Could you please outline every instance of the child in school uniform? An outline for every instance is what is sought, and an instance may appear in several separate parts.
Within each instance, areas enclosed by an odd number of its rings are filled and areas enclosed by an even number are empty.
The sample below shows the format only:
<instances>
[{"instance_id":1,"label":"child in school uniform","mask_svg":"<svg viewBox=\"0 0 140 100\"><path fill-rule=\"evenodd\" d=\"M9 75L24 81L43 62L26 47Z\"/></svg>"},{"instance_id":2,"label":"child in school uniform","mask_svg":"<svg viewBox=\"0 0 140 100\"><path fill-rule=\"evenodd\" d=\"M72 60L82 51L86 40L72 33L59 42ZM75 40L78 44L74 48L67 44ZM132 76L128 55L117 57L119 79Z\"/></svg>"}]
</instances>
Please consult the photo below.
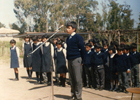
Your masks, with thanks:
<instances>
[{"instance_id":1,"label":"child in school uniform","mask_svg":"<svg viewBox=\"0 0 140 100\"><path fill-rule=\"evenodd\" d=\"M117 70L117 73L115 74L118 74L119 88L118 92L125 92L123 91L127 92L126 89L128 88L127 83L127 79L126 81L127 75L127 70L125 56L123 53L123 48L120 46L118 46L117 50L117 54L115 55L115 59L114 63Z\"/></svg>"},{"instance_id":2,"label":"child in school uniform","mask_svg":"<svg viewBox=\"0 0 140 100\"><path fill-rule=\"evenodd\" d=\"M107 57L109 57L108 47L109 45L107 40L105 38L103 41L102 39L102 44L103 48L101 50L102 54L103 52L106 59L104 66L105 70L105 88L108 89L109 89L110 85L109 86L110 81L109 77L110 77L109 73L108 70L109 72L109 67L106 63L107 61Z\"/></svg>"},{"instance_id":3,"label":"child in school uniform","mask_svg":"<svg viewBox=\"0 0 140 100\"><path fill-rule=\"evenodd\" d=\"M15 75L15 79L13 80L18 81L19 79L18 75L19 61L19 55L20 57L19 49L20 48L16 47L16 42L13 38L12 40L10 40L11 47L10 47L11 61L11 68L14 68Z\"/></svg>"},{"instance_id":4,"label":"child in school uniform","mask_svg":"<svg viewBox=\"0 0 140 100\"><path fill-rule=\"evenodd\" d=\"M132 84L133 87L140 87L139 73L139 69L140 57L140 53L138 52L137 51L137 44L136 43L132 43L131 46L132 52L130 53L131 55L131 59L132 63L131 70Z\"/></svg>"},{"instance_id":5,"label":"child in school uniform","mask_svg":"<svg viewBox=\"0 0 140 100\"><path fill-rule=\"evenodd\" d=\"M35 71L36 73L37 84L40 83L38 84L42 84L42 81L40 76L42 75L39 75L43 73L41 73L42 65L42 52L40 47L39 49L32 54L32 71ZM35 36L32 38L33 42L33 47L32 47L34 51L38 46L40 46L39 42L38 44L38 38L39 37Z\"/></svg>"},{"instance_id":6,"label":"child in school uniform","mask_svg":"<svg viewBox=\"0 0 140 100\"><path fill-rule=\"evenodd\" d=\"M105 79L105 75L104 66L105 58L104 53L101 52L101 45L98 43L96 43L95 46L95 51L92 55L91 60L92 65L94 66L96 78L96 82L97 84L96 83L97 88L96 89L102 90L104 87Z\"/></svg>"},{"instance_id":7,"label":"child in school uniform","mask_svg":"<svg viewBox=\"0 0 140 100\"><path fill-rule=\"evenodd\" d=\"M67 63L66 54L66 50L61 46L63 45L61 40L59 40L56 42L57 48L57 65L56 70L59 75L60 73L60 86L65 87L66 76L67 70Z\"/></svg>"},{"instance_id":8,"label":"child in school uniform","mask_svg":"<svg viewBox=\"0 0 140 100\"><path fill-rule=\"evenodd\" d=\"M118 81L116 74L114 62L115 51L115 47L113 46L109 46L108 49L109 53L109 57L107 58L108 62L107 60L108 64L109 67L108 72L110 76L109 79L110 77L110 91L113 91L114 81L117 83L115 88L117 89L118 87L118 83L117 79Z\"/></svg>"},{"instance_id":9,"label":"child in school uniform","mask_svg":"<svg viewBox=\"0 0 140 100\"><path fill-rule=\"evenodd\" d=\"M65 50L67 47L67 46L65 42L64 41L64 37L63 36L59 36L58 39L58 40L62 41L62 46Z\"/></svg>"},{"instance_id":10,"label":"child in school uniform","mask_svg":"<svg viewBox=\"0 0 140 100\"><path fill-rule=\"evenodd\" d=\"M29 36L25 36L24 41L25 39L25 43L23 45L23 51L24 55L23 59L24 67L26 68L28 76L28 78L31 78L32 74L32 57L30 56L31 57L27 57L28 54L32 52L32 43L30 41L30 37Z\"/></svg>"},{"instance_id":11,"label":"child in school uniform","mask_svg":"<svg viewBox=\"0 0 140 100\"><path fill-rule=\"evenodd\" d=\"M51 84L51 75L53 70L54 62L54 57L53 59L54 55L54 49L53 45L49 42L46 42L43 46L42 62L42 72L46 72L47 74L48 81L47 84L49 87ZM45 42L48 38L48 36L47 35L43 35L42 38L43 42Z\"/></svg>"},{"instance_id":12,"label":"child in school uniform","mask_svg":"<svg viewBox=\"0 0 140 100\"><path fill-rule=\"evenodd\" d=\"M119 45L120 44L116 41L111 41L110 45L114 45L116 52L117 54L117 48Z\"/></svg>"},{"instance_id":13,"label":"child in school uniform","mask_svg":"<svg viewBox=\"0 0 140 100\"><path fill-rule=\"evenodd\" d=\"M94 39L90 39L89 42L90 44L91 42L92 47L91 49L93 53L95 49L94 45L97 43L99 43L99 39L97 38L92 38Z\"/></svg>"},{"instance_id":14,"label":"child in school uniform","mask_svg":"<svg viewBox=\"0 0 140 100\"><path fill-rule=\"evenodd\" d=\"M54 38L53 41L54 53L54 60L55 68L56 70L57 62L57 48L56 43L58 39L56 38ZM58 74L55 69L55 83L59 84L58 83L59 81Z\"/></svg>"},{"instance_id":15,"label":"child in school uniform","mask_svg":"<svg viewBox=\"0 0 140 100\"><path fill-rule=\"evenodd\" d=\"M82 64L81 66L82 62L82 59L84 59L85 53L86 53L84 45L84 42L82 37L76 33L77 26L76 22L71 21L73 22L68 22L66 26L67 28L67 32L69 35L69 36L66 41L67 45L67 54L68 64L68 68L71 86L71 96L72 94L71 100L75 99L78 100L82 100Z\"/></svg>"},{"instance_id":16,"label":"child in school uniform","mask_svg":"<svg viewBox=\"0 0 140 100\"><path fill-rule=\"evenodd\" d=\"M86 43L85 46L87 52L85 56L85 58L83 62L83 66L85 67L85 71L88 78L88 86L90 89L93 85L93 70L92 65L90 59L91 61L91 56L93 53L91 50L92 45L90 43Z\"/></svg>"},{"instance_id":17,"label":"child in school uniform","mask_svg":"<svg viewBox=\"0 0 140 100\"><path fill-rule=\"evenodd\" d=\"M124 48L124 54L126 58L126 62L127 72L127 78L126 79L128 82L127 81L128 87L131 87L131 64L132 66L131 61L130 48L130 46L129 45L125 45Z\"/></svg>"}]
</instances>

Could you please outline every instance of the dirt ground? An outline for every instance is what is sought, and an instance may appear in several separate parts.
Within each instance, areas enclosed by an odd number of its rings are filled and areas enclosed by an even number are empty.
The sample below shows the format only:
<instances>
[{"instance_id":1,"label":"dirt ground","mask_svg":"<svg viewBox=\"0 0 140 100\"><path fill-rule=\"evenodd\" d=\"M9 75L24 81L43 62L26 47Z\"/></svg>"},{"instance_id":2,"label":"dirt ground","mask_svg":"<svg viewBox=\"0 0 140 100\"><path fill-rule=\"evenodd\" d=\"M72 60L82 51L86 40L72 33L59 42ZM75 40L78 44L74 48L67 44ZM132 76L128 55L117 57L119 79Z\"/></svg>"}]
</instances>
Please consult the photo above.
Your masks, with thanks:
<instances>
[{"instance_id":1,"label":"dirt ground","mask_svg":"<svg viewBox=\"0 0 140 100\"><path fill-rule=\"evenodd\" d=\"M19 81L13 81L14 77L15 78L13 69L10 69L10 62L9 58L4 58L4 59L0 57L0 100L52 100L51 90L51 86L47 86L46 84L42 84L36 85L35 82L36 82L35 77L35 73L33 73L33 79L29 80L27 78L27 74L25 68L24 68L22 63L22 59L20 59L19 77ZM83 88L83 90L82 94L83 100L130 100L131 98L131 93L125 94L127 93L120 93L107 91L105 90L101 91L87 88ZM57 100L66 100L70 98L70 87L68 84L66 87L62 87L54 86L54 99ZM140 100L140 94L134 94L133 99L134 100Z\"/></svg>"}]
</instances>

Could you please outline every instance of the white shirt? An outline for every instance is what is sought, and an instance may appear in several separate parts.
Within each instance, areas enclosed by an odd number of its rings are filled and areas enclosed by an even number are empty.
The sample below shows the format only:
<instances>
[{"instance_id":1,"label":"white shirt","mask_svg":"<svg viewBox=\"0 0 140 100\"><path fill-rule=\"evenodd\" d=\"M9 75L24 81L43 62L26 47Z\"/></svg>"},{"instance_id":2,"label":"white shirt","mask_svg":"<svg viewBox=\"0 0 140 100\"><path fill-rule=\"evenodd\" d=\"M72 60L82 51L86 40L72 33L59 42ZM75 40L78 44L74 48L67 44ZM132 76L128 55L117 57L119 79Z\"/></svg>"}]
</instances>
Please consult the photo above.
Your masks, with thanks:
<instances>
[{"instance_id":1,"label":"white shirt","mask_svg":"<svg viewBox=\"0 0 140 100\"><path fill-rule=\"evenodd\" d=\"M110 55L110 58L113 58L115 55L115 53L114 53Z\"/></svg>"},{"instance_id":2,"label":"white shirt","mask_svg":"<svg viewBox=\"0 0 140 100\"><path fill-rule=\"evenodd\" d=\"M73 36L77 33L75 32L74 32L70 35L69 39L73 38L71 37Z\"/></svg>"},{"instance_id":3,"label":"white shirt","mask_svg":"<svg viewBox=\"0 0 140 100\"><path fill-rule=\"evenodd\" d=\"M133 54L133 55L136 54L136 50Z\"/></svg>"},{"instance_id":4,"label":"white shirt","mask_svg":"<svg viewBox=\"0 0 140 100\"><path fill-rule=\"evenodd\" d=\"M90 47L93 49L94 47L95 46Z\"/></svg>"},{"instance_id":5,"label":"white shirt","mask_svg":"<svg viewBox=\"0 0 140 100\"><path fill-rule=\"evenodd\" d=\"M91 51L91 48L87 53L88 55Z\"/></svg>"},{"instance_id":6,"label":"white shirt","mask_svg":"<svg viewBox=\"0 0 140 100\"><path fill-rule=\"evenodd\" d=\"M129 53L125 54L128 56L129 56Z\"/></svg>"}]
</instances>

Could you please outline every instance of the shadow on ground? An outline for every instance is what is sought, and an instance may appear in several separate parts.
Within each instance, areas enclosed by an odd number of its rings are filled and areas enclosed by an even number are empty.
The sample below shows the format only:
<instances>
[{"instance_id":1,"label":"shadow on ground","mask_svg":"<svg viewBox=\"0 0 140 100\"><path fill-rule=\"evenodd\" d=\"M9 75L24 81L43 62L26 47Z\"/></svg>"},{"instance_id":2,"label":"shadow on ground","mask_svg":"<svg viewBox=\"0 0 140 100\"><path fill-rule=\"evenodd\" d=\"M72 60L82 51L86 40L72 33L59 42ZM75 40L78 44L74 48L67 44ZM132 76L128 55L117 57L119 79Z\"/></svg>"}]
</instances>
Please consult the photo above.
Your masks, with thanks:
<instances>
[{"instance_id":1,"label":"shadow on ground","mask_svg":"<svg viewBox=\"0 0 140 100\"><path fill-rule=\"evenodd\" d=\"M26 76L21 76L22 79L28 79L28 77ZM33 78L30 79L35 80L37 79L33 77Z\"/></svg>"},{"instance_id":2,"label":"shadow on ground","mask_svg":"<svg viewBox=\"0 0 140 100\"><path fill-rule=\"evenodd\" d=\"M68 99L72 98L70 97L72 96L58 94L53 95L57 98Z\"/></svg>"},{"instance_id":3,"label":"shadow on ground","mask_svg":"<svg viewBox=\"0 0 140 100\"><path fill-rule=\"evenodd\" d=\"M85 92L96 95L102 97L109 99L116 100L120 100L118 99L106 96L99 94L94 93L89 91L83 90L81 91Z\"/></svg>"},{"instance_id":4,"label":"shadow on ground","mask_svg":"<svg viewBox=\"0 0 140 100\"><path fill-rule=\"evenodd\" d=\"M29 89L29 90L33 90L42 88L47 87L47 85L43 85L43 86L34 87Z\"/></svg>"}]
</instances>

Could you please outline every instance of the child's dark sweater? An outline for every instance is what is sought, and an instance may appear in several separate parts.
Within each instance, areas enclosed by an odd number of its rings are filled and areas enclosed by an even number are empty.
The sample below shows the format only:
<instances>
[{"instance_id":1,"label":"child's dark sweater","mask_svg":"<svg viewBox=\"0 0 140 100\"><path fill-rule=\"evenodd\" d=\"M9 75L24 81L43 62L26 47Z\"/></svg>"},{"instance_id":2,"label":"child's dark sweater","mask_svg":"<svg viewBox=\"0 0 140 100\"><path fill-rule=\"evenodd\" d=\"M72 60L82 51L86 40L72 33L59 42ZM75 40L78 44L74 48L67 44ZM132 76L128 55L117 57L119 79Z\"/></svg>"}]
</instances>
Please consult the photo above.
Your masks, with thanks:
<instances>
[{"instance_id":1,"label":"child's dark sweater","mask_svg":"<svg viewBox=\"0 0 140 100\"><path fill-rule=\"evenodd\" d=\"M91 57L93 53L90 49L90 51L86 53L85 58L83 63L85 65L83 66L90 67L92 66L90 59L91 61Z\"/></svg>"},{"instance_id":2,"label":"child's dark sweater","mask_svg":"<svg viewBox=\"0 0 140 100\"><path fill-rule=\"evenodd\" d=\"M104 52L103 54L100 50L99 53L95 52L94 51L91 57L91 62L93 67L94 66L95 69L98 65L104 65L105 59Z\"/></svg>"},{"instance_id":3,"label":"child's dark sweater","mask_svg":"<svg viewBox=\"0 0 140 100\"><path fill-rule=\"evenodd\" d=\"M129 54L124 54L126 62L126 68L129 69L131 68L131 60L130 60L132 56L128 53Z\"/></svg>"},{"instance_id":4,"label":"child's dark sweater","mask_svg":"<svg viewBox=\"0 0 140 100\"><path fill-rule=\"evenodd\" d=\"M68 60L73 59L80 57L82 57L83 60L86 53L86 50L85 50L83 38L81 36L77 34L76 34L71 37L71 35L68 37L66 41L67 45L67 58Z\"/></svg>"},{"instance_id":5,"label":"child's dark sweater","mask_svg":"<svg viewBox=\"0 0 140 100\"><path fill-rule=\"evenodd\" d=\"M138 64L140 63L140 53L136 52L132 52L130 53L131 57L132 66L130 67L133 67Z\"/></svg>"},{"instance_id":6,"label":"child's dark sweater","mask_svg":"<svg viewBox=\"0 0 140 100\"><path fill-rule=\"evenodd\" d=\"M125 58L124 54L120 55L116 54L114 59L114 61L115 59L114 64L116 68L117 72L126 72L127 70Z\"/></svg>"}]
</instances>

